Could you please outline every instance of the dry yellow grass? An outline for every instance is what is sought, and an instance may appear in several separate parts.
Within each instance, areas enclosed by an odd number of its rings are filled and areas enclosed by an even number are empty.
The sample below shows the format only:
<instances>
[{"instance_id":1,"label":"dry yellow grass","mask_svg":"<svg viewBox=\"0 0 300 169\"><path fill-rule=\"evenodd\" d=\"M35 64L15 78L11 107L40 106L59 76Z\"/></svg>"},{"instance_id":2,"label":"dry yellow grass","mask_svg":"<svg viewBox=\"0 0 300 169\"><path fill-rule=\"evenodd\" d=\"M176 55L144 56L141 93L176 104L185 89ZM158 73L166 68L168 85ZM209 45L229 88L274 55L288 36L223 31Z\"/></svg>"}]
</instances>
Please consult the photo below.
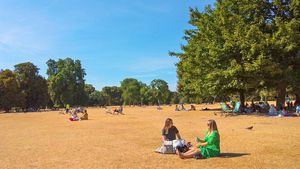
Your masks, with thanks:
<instances>
[{"instance_id":1,"label":"dry yellow grass","mask_svg":"<svg viewBox=\"0 0 300 169\"><path fill-rule=\"evenodd\" d=\"M163 111L159 111L154 107L125 107L125 115L116 116L105 113L105 109L93 108L88 109L90 121L70 122L67 115L62 115L57 112L0 114L0 168L9 168L13 169L20 168L122 168L236 168L299 168L300 164L300 118L279 118L256 116L247 116L243 115L232 117L225 117L215 116L212 111L179 112L175 112L174 107L163 107ZM194 141L196 136L203 137L206 129L206 120L211 119L216 119L221 135L221 153L228 153L228 156L202 160L189 159L181 160L175 155L163 155L154 153L155 148L161 145L161 131L164 121L167 117L171 117L185 140ZM254 126L254 130L245 130L249 126ZM217 107L210 104L210 108ZM197 106L198 110L204 106Z\"/></svg>"}]
</instances>

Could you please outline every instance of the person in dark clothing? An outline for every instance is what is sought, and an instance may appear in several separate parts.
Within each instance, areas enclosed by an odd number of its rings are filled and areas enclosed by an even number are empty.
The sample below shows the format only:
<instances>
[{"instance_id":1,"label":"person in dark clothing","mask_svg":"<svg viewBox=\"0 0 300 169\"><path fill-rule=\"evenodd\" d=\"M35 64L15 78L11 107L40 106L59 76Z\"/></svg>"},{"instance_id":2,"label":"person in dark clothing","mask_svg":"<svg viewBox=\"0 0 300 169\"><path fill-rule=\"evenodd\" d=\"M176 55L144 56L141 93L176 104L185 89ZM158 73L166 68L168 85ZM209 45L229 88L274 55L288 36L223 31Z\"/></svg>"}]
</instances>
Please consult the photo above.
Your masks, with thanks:
<instances>
[{"instance_id":1,"label":"person in dark clothing","mask_svg":"<svg viewBox=\"0 0 300 169\"><path fill-rule=\"evenodd\" d=\"M167 118L165 122L165 125L162 130L162 141L171 141L176 140L176 135L178 139L181 139L181 137L177 128L173 124L173 123L172 119L168 118Z\"/></svg>"}]
</instances>

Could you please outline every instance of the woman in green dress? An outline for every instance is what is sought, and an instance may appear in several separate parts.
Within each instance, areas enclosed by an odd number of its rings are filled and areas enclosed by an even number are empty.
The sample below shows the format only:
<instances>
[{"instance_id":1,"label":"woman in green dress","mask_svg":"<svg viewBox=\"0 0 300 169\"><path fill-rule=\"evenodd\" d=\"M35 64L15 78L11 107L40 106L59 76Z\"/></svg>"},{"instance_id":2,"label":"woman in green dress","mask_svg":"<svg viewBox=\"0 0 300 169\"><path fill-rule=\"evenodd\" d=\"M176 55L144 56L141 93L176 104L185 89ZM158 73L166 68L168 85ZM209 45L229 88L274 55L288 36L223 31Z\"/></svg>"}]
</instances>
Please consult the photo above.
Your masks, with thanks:
<instances>
[{"instance_id":1,"label":"woman in green dress","mask_svg":"<svg viewBox=\"0 0 300 169\"><path fill-rule=\"evenodd\" d=\"M199 141L194 147L190 148L190 150L184 153L177 152L180 158L184 159L187 158L192 158L196 156L200 155L201 158L208 158L215 157L220 155L220 138L216 122L213 120L208 120L207 126L208 124L208 129L206 133L205 139L203 141L199 140Z\"/></svg>"}]
</instances>

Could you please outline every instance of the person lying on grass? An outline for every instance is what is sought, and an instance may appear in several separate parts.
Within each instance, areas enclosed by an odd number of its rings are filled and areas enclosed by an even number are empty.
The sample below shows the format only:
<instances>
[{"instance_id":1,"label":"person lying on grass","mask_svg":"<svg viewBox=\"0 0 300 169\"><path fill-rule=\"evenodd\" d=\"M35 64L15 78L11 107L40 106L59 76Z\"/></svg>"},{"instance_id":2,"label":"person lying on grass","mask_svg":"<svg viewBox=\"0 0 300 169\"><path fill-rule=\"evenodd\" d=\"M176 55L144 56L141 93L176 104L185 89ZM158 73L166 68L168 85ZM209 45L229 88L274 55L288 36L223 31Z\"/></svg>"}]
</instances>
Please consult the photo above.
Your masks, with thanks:
<instances>
[{"instance_id":1,"label":"person lying on grass","mask_svg":"<svg viewBox=\"0 0 300 169\"><path fill-rule=\"evenodd\" d=\"M114 109L113 114L118 114L116 115L120 114L123 114L124 116L123 111L123 106L119 106L121 107Z\"/></svg>"},{"instance_id":2,"label":"person lying on grass","mask_svg":"<svg viewBox=\"0 0 300 169\"><path fill-rule=\"evenodd\" d=\"M173 120L171 118L167 118L165 122L165 124L162 130L162 139L163 143L165 141L171 141L176 140L176 135L178 139L181 139L181 137L178 130L173 124Z\"/></svg>"},{"instance_id":3,"label":"person lying on grass","mask_svg":"<svg viewBox=\"0 0 300 169\"><path fill-rule=\"evenodd\" d=\"M208 158L215 157L220 155L220 138L216 122L213 120L208 120L207 124L208 128L206 135L204 140L199 140L201 139L197 138L197 142L195 146L190 148L187 152L183 153L177 151L178 156L183 159L188 158Z\"/></svg>"}]
</instances>

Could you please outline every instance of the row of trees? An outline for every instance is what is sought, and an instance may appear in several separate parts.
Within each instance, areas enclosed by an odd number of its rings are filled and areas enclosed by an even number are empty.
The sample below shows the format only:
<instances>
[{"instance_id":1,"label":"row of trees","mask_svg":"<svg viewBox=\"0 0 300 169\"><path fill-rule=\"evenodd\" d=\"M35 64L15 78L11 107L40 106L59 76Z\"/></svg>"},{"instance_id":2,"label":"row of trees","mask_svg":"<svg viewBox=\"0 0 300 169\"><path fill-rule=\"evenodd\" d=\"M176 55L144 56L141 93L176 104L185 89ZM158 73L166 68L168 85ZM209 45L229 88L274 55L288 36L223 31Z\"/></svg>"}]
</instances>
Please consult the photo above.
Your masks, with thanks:
<instances>
[{"instance_id":1,"label":"row of trees","mask_svg":"<svg viewBox=\"0 0 300 169\"><path fill-rule=\"evenodd\" d=\"M39 70L34 64L27 62L29 63L23 63L16 65L14 71L8 70L8 69L0 71L0 108L6 110L4 111L9 111L13 107L18 107L22 109L28 109L30 108L35 110L41 107L44 107L48 105L50 100L49 99L47 84L47 80L43 78L43 77L39 75Z\"/></svg>"},{"instance_id":2,"label":"row of trees","mask_svg":"<svg viewBox=\"0 0 300 169\"><path fill-rule=\"evenodd\" d=\"M275 91L275 96L278 107L284 103L287 92L294 95L299 101L300 91L300 5L299 0L217 0L214 7L207 6L204 12L201 12L197 9L190 9L190 23L194 29L186 30L184 38L187 42L182 48L182 53L177 53L171 52L170 55L178 57L180 61L177 65L178 83L178 92L192 100L202 99L212 96L217 96L219 97L238 94L243 106L246 96L255 96L261 93L271 93Z\"/></svg>"},{"instance_id":3,"label":"row of trees","mask_svg":"<svg viewBox=\"0 0 300 169\"><path fill-rule=\"evenodd\" d=\"M97 91L92 85L88 84L86 85L85 89L89 97L89 101L88 105L96 106L99 105L123 105L121 104L128 105L155 105L175 103L179 103L179 98L177 93L169 90L168 84L164 80L156 79L154 80L148 85L133 78L125 78L121 83L120 87L115 86L109 87L104 87L101 91Z\"/></svg>"},{"instance_id":4,"label":"row of trees","mask_svg":"<svg viewBox=\"0 0 300 169\"><path fill-rule=\"evenodd\" d=\"M166 104L179 102L178 94L170 91L167 82L159 79L153 80L149 86L135 79L131 78L124 79L121 83L120 87L114 86L109 86L105 87L100 91L96 90L91 84L85 84L85 70L83 69L79 60L73 60L70 58L65 58L67 59L51 60L47 61L48 68L47 72L48 78L47 80L40 75L38 67L29 62L16 65L13 71L7 69L0 71L0 108L8 112L13 107L17 108L23 111L30 110L36 111L41 108L50 107L63 107L67 104L74 106L95 106L124 105Z\"/></svg>"}]
</instances>

